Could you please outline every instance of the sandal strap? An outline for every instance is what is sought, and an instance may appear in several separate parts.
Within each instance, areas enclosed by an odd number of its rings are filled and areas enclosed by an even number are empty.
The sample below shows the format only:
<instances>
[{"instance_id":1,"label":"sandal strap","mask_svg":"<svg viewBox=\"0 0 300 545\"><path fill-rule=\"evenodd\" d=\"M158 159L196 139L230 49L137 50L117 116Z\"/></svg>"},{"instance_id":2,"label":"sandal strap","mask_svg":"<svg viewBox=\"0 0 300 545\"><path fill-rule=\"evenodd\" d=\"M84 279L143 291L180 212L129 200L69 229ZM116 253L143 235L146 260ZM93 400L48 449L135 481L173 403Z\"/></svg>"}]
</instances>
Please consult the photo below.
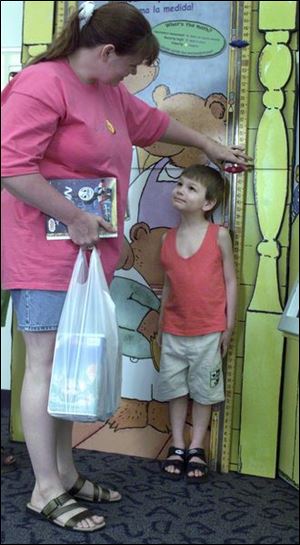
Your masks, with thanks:
<instances>
[{"instance_id":1,"label":"sandal strap","mask_svg":"<svg viewBox=\"0 0 300 545\"><path fill-rule=\"evenodd\" d=\"M80 507L81 511L68 519L63 526L72 528L82 521L93 516L93 514L87 508L83 507L74 500L74 498L67 493L65 493L55 498L48 503L42 511L42 514L46 516L50 520L55 521L57 518L65 513L73 511L79 509ZM72 500L72 503L65 505L69 500Z\"/></svg>"},{"instance_id":2,"label":"sandal strap","mask_svg":"<svg viewBox=\"0 0 300 545\"><path fill-rule=\"evenodd\" d=\"M80 474L79 474L78 478L71 489L68 492L69 494L74 496L74 495L78 494L83 487L86 482L89 481L93 486L93 500L94 502L98 502L103 500L109 502L111 497L110 490L103 487L85 478Z\"/></svg>"},{"instance_id":3,"label":"sandal strap","mask_svg":"<svg viewBox=\"0 0 300 545\"><path fill-rule=\"evenodd\" d=\"M73 486L68 492L70 495L74 495L78 493L82 488L84 485L86 481L86 480L80 473L76 481Z\"/></svg>"},{"instance_id":4,"label":"sandal strap","mask_svg":"<svg viewBox=\"0 0 300 545\"><path fill-rule=\"evenodd\" d=\"M186 455L186 450L184 449L177 448L173 446L171 446L168 451L168 457L174 455L176 455L180 457L185 461ZM173 462L176 460L170 460Z\"/></svg>"},{"instance_id":5,"label":"sandal strap","mask_svg":"<svg viewBox=\"0 0 300 545\"><path fill-rule=\"evenodd\" d=\"M55 498L49 501L44 508L41 513L47 518L51 518L53 513L58 509L63 508L66 502L70 500L74 500L70 494L66 492ZM71 505L73 506L72 508L74 509L74 505L75 501ZM69 504L68 506L65 507L69 507Z\"/></svg>"},{"instance_id":6,"label":"sandal strap","mask_svg":"<svg viewBox=\"0 0 300 545\"><path fill-rule=\"evenodd\" d=\"M204 463L203 465L206 465L206 461L205 452L203 448L191 448L193 449L188 449L186 453L186 460L189 462L190 459L195 456L200 458L202 459ZM197 463L196 461L195 463Z\"/></svg>"},{"instance_id":7,"label":"sandal strap","mask_svg":"<svg viewBox=\"0 0 300 545\"><path fill-rule=\"evenodd\" d=\"M184 460L169 459L162 461L162 467L164 470L168 468L168 467L172 467L172 466L179 470L183 470L184 468Z\"/></svg>"},{"instance_id":8,"label":"sandal strap","mask_svg":"<svg viewBox=\"0 0 300 545\"><path fill-rule=\"evenodd\" d=\"M208 467L206 463L188 462L187 465L187 472L193 471L195 470L199 470L204 474L206 475L208 472Z\"/></svg>"},{"instance_id":9,"label":"sandal strap","mask_svg":"<svg viewBox=\"0 0 300 545\"><path fill-rule=\"evenodd\" d=\"M99 485L95 483L93 483L94 485L94 501L96 501L98 502L103 500L107 502L109 502L111 498L110 490L102 487Z\"/></svg>"},{"instance_id":10,"label":"sandal strap","mask_svg":"<svg viewBox=\"0 0 300 545\"><path fill-rule=\"evenodd\" d=\"M64 525L67 527L68 527L72 528L78 524L78 522L82 522L84 520L88 518L92 518L94 515L94 513L93 513L86 508L84 508L84 510L79 513L75 515L69 519L67 521Z\"/></svg>"}]
</instances>

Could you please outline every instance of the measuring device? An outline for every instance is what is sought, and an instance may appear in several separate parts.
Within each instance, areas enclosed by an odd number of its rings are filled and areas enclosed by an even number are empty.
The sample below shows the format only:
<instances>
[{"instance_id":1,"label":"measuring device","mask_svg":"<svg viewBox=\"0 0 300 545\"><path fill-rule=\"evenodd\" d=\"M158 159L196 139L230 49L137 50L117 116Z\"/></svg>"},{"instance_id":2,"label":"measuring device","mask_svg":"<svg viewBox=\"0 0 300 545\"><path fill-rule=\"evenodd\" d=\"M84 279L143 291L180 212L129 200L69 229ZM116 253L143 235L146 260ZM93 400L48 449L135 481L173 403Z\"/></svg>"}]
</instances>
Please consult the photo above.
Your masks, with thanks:
<instances>
[{"instance_id":1,"label":"measuring device","mask_svg":"<svg viewBox=\"0 0 300 545\"><path fill-rule=\"evenodd\" d=\"M228 111L226 140L228 145L239 144L246 149L248 121L248 107L250 52L250 46L238 49L234 48L230 50L228 89ZM237 333L235 328L227 354L224 380L225 392L225 402L221 407L217 406L212 410L210 441L210 466L212 470L219 469L223 472L228 472L230 464L231 439L235 378L235 369L237 349ZM233 247L235 267L238 285L241 271L242 259L245 189L245 172L235 172L226 176L230 176L230 205L228 217L229 228L233 234ZM250 1L243 2L231 2L231 41L239 39L250 44L251 30L251 14L252 10Z\"/></svg>"},{"instance_id":2,"label":"measuring device","mask_svg":"<svg viewBox=\"0 0 300 545\"><path fill-rule=\"evenodd\" d=\"M77 1L56 1L55 4L55 10L54 23L55 35L59 34L63 28L69 16L72 12L73 10L77 9Z\"/></svg>"}]
</instances>

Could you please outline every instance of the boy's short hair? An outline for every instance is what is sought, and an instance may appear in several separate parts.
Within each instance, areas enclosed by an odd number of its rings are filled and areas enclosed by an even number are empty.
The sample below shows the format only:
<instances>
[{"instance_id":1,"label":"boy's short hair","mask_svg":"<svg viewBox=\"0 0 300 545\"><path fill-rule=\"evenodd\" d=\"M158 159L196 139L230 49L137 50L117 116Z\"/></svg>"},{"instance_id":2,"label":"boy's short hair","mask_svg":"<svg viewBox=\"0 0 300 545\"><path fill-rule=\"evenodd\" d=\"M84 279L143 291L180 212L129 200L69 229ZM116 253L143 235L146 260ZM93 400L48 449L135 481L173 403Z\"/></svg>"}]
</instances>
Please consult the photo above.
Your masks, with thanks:
<instances>
[{"instance_id":1,"label":"boy's short hair","mask_svg":"<svg viewBox=\"0 0 300 545\"><path fill-rule=\"evenodd\" d=\"M228 198L229 190L228 192L229 187L228 180L217 170L206 165L194 164L184 169L181 176L200 183L206 188L206 199L213 201L216 200L216 204L209 212L210 215L222 203L226 204Z\"/></svg>"}]
</instances>

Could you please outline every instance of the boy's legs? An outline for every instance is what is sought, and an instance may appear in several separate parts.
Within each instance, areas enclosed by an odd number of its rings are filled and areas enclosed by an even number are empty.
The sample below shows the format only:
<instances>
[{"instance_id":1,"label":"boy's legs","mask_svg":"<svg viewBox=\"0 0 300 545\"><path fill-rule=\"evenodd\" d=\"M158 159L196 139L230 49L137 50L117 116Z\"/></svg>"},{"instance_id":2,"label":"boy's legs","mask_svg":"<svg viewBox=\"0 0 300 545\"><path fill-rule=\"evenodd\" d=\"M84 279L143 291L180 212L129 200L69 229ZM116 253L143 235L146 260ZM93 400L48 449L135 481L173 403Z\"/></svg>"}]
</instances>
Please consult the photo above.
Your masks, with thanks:
<instances>
[{"instance_id":1,"label":"boy's legs","mask_svg":"<svg viewBox=\"0 0 300 545\"><path fill-rule=\"evenodd\" d=\"M193 351L193 356L190 356L189 383L189 389L190 395L193 400L193 407L192 411L193 421L193 430L191 443L189 449L198 448L204 449L204 443L211 416L211 408L212 404L221 402L224 398L224 392L222 368L222 362L220 350L220 341L221 333L217 332L201 336L191 339ZM199 469L188 471L188 476L200 478L204 472ZM205 464L204 460L197 456L195 456L189 460L199 464Z\"/></svg>"},{"instance_id":2,"label":"boy's legs","mask_svg":"<svg viewBox=\"0 0 300 545\"><path fill-rule=\"evenodd\" d=\"M169 401L169 409L171 429L172 429L173 444L176 448L185 450L184 431L187 413L188 403L188 396L181 396L183 397L176 398ZM180 473L180 470L174 466L170 465L165 468L165 471L172 473ZM179 456L172 455L167 459L182 460Z\"/></svg>"},{"instance_id":3,"label":"boy's legs","mask_svg":"<svg viewBox=\"0 0 300 545\"><path fill-rule=\"evenodd\" d=\"M193 400L193 410L192 408L193 424L192 439L190 444L189 449L198 448L204 448L205 435L206 435L210 421L211 415L211 405L204 405L197 402ZM188 476L202 477L203 473L201 470L196 469L188 472ZM206 463L198 456L193 456L190 461L198 463Z\"/></svg>"}]
</instances>

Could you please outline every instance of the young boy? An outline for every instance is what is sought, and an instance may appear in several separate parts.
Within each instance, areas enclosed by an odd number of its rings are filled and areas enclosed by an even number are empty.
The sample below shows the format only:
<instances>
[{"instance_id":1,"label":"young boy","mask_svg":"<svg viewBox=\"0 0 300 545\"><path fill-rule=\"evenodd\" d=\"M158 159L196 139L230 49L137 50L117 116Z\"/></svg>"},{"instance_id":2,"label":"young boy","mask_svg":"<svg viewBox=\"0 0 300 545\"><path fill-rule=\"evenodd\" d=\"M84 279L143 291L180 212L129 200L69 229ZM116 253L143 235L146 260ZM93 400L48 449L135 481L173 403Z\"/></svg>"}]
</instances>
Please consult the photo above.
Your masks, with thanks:
<instances>
[{"instance_id":1,"label":"young boy","mask_svg":"<svg viewBox=\"0 0 300 545\"><path fill-rule=\"evenodd\" d=\"M208 472L203 446L211 414L211 405L224 400L224 393L221 356L225 356L234 326L236 302L236 279L231 240L228 230L222 226L211 223L208 219L214 209L218 207L225 195L225 182L218 171L207 166L193 165L184 170L172 195L173 206L181 213L181 224L175 229L170 229L164 237L161 253L161 259L165 272L165 281L161 304L160 329L162 349L157 399L161 401L169 401L170 419L174 446L169 449L168 458L162 463L162 469L168 477L175 479L181 478L185 469L188 482L201 482L207 478ZM193 432L189 448L185 450L184 431L188 405L188 393L193 402L192 414L193 422Z\"/></svg>"}]
</instances>

